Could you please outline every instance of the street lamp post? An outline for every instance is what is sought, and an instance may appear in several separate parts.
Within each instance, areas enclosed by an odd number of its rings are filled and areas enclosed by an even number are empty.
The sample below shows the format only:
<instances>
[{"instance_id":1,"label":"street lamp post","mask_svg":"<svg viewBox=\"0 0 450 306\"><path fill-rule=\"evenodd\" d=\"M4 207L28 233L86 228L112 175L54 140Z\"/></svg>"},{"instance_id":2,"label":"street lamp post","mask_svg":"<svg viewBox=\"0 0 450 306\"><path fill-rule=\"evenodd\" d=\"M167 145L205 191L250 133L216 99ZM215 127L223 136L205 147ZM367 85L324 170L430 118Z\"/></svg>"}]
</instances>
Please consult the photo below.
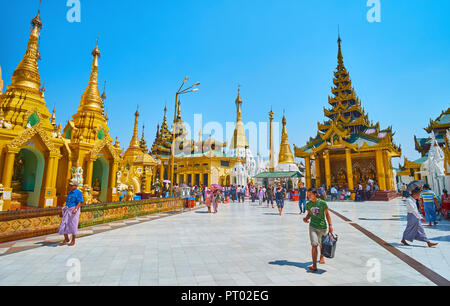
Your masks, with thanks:
<instances>
[{"instance_id":1,"label":"street lamp post","mask_svg":"<svg viewBox=\"0 0 450 306\"><path fill-rule=\"evenodd\" d=\"M174 169L175 147L175 132L177 125L178 103L178 97L181 95L199 91L196 87L200 85L200 81L191 86L185 89L183 89L184 86L189 79L187 75L182 84L178 90L176 94L175 103L174 119L173 123L172 140L171 152L170 167L170 173L169 171L170 177L170 187L169 191L170 193L170 197L174 196L173 190L174 186Z\"/></svg>"}]
</instances>

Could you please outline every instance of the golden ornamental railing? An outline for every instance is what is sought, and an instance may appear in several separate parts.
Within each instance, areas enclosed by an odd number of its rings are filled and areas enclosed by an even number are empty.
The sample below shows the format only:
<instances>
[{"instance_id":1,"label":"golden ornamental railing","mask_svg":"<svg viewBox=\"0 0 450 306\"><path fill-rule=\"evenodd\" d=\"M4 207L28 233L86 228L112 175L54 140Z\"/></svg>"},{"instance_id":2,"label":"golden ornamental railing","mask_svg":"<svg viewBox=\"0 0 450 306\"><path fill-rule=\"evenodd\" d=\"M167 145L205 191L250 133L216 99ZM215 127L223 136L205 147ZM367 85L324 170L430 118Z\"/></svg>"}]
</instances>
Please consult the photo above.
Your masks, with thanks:
<instances>
[{"instance_id":1,"label":"golden ornamental railing","mask_svg":"<svg viewBox=\"0 0 450 306\"><path fill-rule=\"evenodd\" d=\"M152 199L128 202L109 203L88 205L82 206L79 224L79 228L81 228L121 220L163 212L179 211L185 209L185 199L179 198L168 198L166 199ZM62 214L62 207L57 208L41 208L19 211L0 212L0 243L22 239L57 233Z\"/></svg>"}]
</instances>

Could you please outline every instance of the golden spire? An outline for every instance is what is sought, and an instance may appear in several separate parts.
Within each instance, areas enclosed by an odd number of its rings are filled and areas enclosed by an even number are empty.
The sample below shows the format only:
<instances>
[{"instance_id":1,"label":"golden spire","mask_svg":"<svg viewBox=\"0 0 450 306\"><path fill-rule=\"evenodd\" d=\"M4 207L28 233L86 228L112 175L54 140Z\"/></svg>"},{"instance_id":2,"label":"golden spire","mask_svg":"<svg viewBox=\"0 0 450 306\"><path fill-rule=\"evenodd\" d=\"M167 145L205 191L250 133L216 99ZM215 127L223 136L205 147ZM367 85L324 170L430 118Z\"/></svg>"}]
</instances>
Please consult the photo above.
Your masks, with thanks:
<instances>
[{"instance_id":1,"label":"golden spire","mask_svg":"<svg viewBox=\"0 0 450 306\"><path fill-rule=\"evenodd\" d=\"M101 97L103 104L107 97L106 96L106 80L104 83L104 89L102 94Z\"/></svg>"},{"instance_id":2,"label":"golden spire","mask_svg":"<svg viewBox=\"0 0 450 306\"><path fill-rule=\"evenodd\" d=\"M240 95L240 84L238 90L238 95L236 99L237 115L237 121L242 121L242 103L243 101Z\"/></svg>"},{"instance_id":3,"label":"golden spire","mask_svg":"<svg viewBox=\"0 0 450 306\"><path fill-rule=\"evenodd\" d=\"M98 87L98 77L99 59L101 55L98 46L98 39L96 39L97 43L96 46L92 52L93 60L89 84L82 96L81 101L81 108L87 108L91 111L96 111L102 113L103 104Z\"/></svg>"},{"instance_id":4,"label":"golden spire","mask_svg":"<svg viewBox=\"0 0 450 306\"><path fill-rule=\"evenodd\" d=\"M285 115L283 115L283 119L282 122L283 126L282 133L280 149L279 156L279 164L292 164L294 163L294 159L290 146L288 138L287 128L286 127L287 121Z\"/></svg>"},{"instance_id":5,"label":"golden spire","mask_svg":"<svg viewBox=\"0 0 450 306\"><path fill-rule=\"evenodd\" d=\"M56 110L54 106L51 118L51 124L54 126L56 126Z\"/></svg>"},{"instance_id":6,"label":"golden spire","mask_svg":"<svg viewBox=\"0 0 450 306\"><path fill-rule=\"evenodd\" d=\"M147 144L145 138L145 125L143 125L142 136L140 143L140 147L143 152L146 153L148 152L148 149Z\"/></svg>"},{"instance_id":7,"label":"golden spire","mask_svg":"<svg viewBox=\"0 0 450 306\"><path fill-rule=\"evenodd\" d=\"M37 15L31 22L32 27L26 52L22 60L17 67L13 74L11 88L17 88L32 92L41 95L40 88L40 77L38 69L39 52L38 49L38 42L40 35L40 31L43 27L42 21L39 16L40 12L39 10Z\"/></svg>"},{"instance_id":8,"label":"golden spire","mask_svg":"<svg viewBox=\"0 0 450 306\"><path fill-rule=\"evenodd\" d=\"M138 136L138 119L140 114L139 113L138 108L135 114L135 121L133 135L130 144L129 148L140 148L140 144Z\"/></svg>"},{"instance_id":9,"label":"golden spire","mask_svg":"<svg viewBox=\"0 0 450 306\"><path fill-rule=\"evenodd\" d=\"M244 149L248 147L248 142L247 138L245 134L244 127L242 120L242 103L243 101L240 95L240 84L238 90L238 95L236 101L235 101L237 109L237 119L233 137L231 141L231 149Z\"/></svg>"},{"instance_id":10,"label":"golden spire","mask_svg":"<svg viewBox=\"0 0 450 306\"><path fill-rule=\"evenodd\" d=\"M338 34L338 71L341 70L345 69L344 65L342 52L341 45L342 39L341 41L340 34Z\"/></svg>"}]
</instances>

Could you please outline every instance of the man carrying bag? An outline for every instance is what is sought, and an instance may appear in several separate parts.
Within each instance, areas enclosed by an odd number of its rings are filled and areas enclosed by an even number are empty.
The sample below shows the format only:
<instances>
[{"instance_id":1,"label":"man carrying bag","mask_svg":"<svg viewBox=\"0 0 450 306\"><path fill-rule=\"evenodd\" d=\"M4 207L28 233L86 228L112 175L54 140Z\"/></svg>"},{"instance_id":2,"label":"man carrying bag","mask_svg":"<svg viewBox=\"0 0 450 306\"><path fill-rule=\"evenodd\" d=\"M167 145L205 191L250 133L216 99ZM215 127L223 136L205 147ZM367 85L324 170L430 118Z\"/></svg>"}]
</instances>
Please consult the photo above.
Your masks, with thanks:
<instances>
[{"instance_id":1,"label":"man carrying bag","mask_svg":"<svg viewBox=\"0 0 450 306\"><path fill-rule=\"evenodd\" d=\"M306 204L307 216L302 220L306 223L310 223L309 231L312 248L312 255L313 265L307 268L313 272L317 272L317 265L318 249L319 245L322 249L322 238L327 235L327 227L330 234L334 233L331 220L326 202L320 198L316 189L312 188L313 189L308 190L308 197L310 201ZM325 264L324 254L320 254L320 264Z\"/></svg>"}]
</instances>

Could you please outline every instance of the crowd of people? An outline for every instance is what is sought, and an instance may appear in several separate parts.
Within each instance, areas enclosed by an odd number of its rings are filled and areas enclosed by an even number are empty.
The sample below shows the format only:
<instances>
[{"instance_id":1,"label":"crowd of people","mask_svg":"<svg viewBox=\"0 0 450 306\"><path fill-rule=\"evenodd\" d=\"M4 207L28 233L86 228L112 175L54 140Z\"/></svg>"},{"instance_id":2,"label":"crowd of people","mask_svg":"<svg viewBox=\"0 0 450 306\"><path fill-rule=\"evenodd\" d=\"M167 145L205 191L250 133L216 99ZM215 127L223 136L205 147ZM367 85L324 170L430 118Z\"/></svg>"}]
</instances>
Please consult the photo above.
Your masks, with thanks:
<instances>
[{"instance_id":1,"label":"crowd of people","mask_svg":"<svg viewBox=\"0 0 450 306\"><path fill-rule=\"evenodd\" d=\"M205 186L195 186L189 189L190 194L207 205L209 213L218 214L218 204L232 202L244 203L246 198L254 204L257 199L260 206L267 202L267 208L276 204L281 217L285 200L293 190L289 190L278 182L275 186L270 185L257 187L251 184L244 186L230 186L224 187L217 185L213 185L209 188ZM428 247L433 247L437 245L428 239L424 230L422 223L427 223L430 227L438 225L437 215L440 211L439 199L427 184L426 184L419 188L415 186L413 190L404 190L404 196L406 197L407 225L401 241L403 245L409 246L407 241L412 242L416 240L427 243ZM298 191L300 216L305 214L303 221L309 225L309 233L312 250L312 256L313 264L307 268L313 272L317 271L318 257L322 239L325 235L333 234L333 227L326 200L327 191L323 185L317 189L313 188L308 190L301 182ZM75 182L69 181L70 191L67 198L66 205L63 209L63 217L59 229L59 234L64 236L64 240L59 246L63 246L69 243L69 247L75 245L81 206L83 202L82 194ZM330 188L332 200L337 200L338 188L334 186ZM443 191L442 201L450 201L447 190ZM371 192L376 185L376 181L368 184L367 192ZM321 253L319 260L320 265L325 263L324 257ZM69 235L72 235L72 241L69 240ZM359 185L357 190L362 190ZM179 185L174 188L179 189Z\"/></svg>"}]
</instances>

